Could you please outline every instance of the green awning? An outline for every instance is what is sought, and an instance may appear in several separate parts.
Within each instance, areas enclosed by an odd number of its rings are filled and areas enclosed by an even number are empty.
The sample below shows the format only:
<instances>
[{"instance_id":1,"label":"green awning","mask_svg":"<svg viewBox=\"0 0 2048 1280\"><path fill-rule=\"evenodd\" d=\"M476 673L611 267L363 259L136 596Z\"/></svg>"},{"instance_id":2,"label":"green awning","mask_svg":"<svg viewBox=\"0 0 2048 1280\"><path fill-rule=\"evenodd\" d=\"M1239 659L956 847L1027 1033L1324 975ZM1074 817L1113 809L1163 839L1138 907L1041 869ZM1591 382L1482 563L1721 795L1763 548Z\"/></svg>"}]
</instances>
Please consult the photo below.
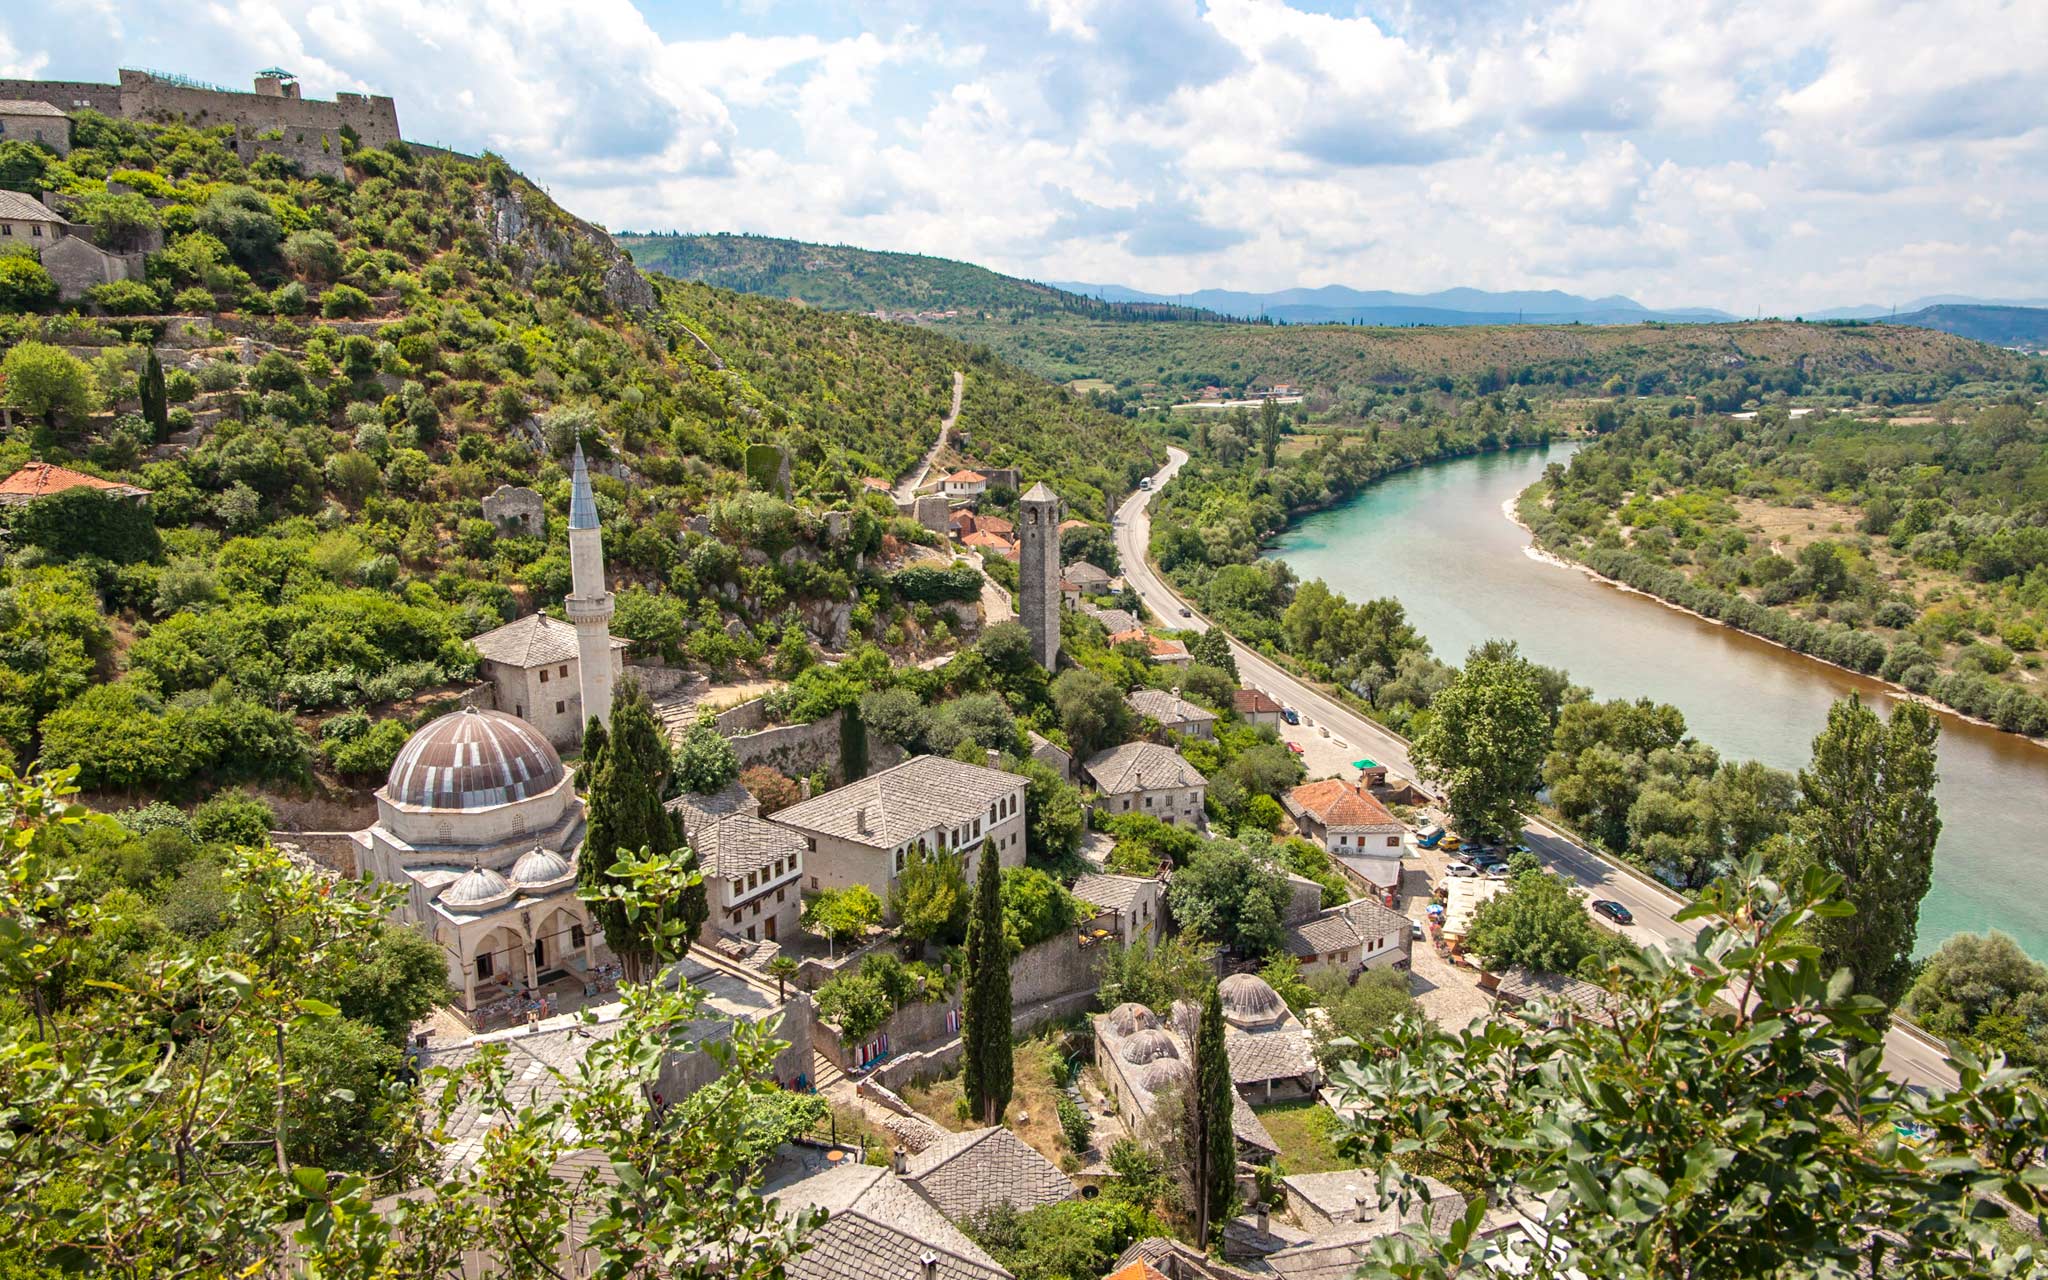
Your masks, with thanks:
<instances>
[{"instance_id":1,"label":"green awning","mask_svg":"<svg viewBox=\"0 0 2048 1280\"><path fill-rule=\"evenodd\" d=\"M1376 761L1368 758L1364 758L1359 760L1352 762L1352 767L1360 770L1368 770L1375 769L1380 767Z\"/></svg>"}]
</instances>

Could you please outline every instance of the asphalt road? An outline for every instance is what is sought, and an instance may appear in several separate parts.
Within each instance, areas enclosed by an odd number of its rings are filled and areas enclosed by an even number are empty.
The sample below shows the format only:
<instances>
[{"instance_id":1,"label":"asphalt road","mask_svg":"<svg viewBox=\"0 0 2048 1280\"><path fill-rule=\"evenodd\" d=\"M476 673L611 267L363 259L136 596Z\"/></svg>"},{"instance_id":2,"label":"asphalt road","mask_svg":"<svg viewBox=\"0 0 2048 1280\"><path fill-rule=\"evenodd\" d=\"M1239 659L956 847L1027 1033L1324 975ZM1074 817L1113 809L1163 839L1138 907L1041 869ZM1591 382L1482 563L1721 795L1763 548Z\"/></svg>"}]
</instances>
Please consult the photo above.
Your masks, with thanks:
<instances>
[{"instance_id":1,"label":"asphalt road","mask_svg":"<svg viewBox=\"0 0 2048 1280\"><path fill-rule=\"evenodd\" d=\"M1690 940L1698 930L1671 918L1685 905L1682 899L1639 874L1623 868L1539 821L1525 830L1525 841L1552 869L1567 875L1588 891L1588 898L1620 901L1633 914L1634 923L1622 931L1638 944L1653 945ZM1417 778L1404 740L1318 691L1233 639L1231 645L1243 683L1258 688L1354 745L1401 777ZM1125 578L1147 608L1172 628L1205 632L1211 625L1159 578L1149 563L1149 500L1188 461L1186 451L1169 447L1169 463L1152 477L1153 489L1135 491L1118 510L1115 538ZM1886 1037L1886 1064L1893 1074L1908 1083L1933 1087L1953 1087L1957 1077L1944 1065L1941 1047L1896 1025Z\"/></svg>"}]
</instances>

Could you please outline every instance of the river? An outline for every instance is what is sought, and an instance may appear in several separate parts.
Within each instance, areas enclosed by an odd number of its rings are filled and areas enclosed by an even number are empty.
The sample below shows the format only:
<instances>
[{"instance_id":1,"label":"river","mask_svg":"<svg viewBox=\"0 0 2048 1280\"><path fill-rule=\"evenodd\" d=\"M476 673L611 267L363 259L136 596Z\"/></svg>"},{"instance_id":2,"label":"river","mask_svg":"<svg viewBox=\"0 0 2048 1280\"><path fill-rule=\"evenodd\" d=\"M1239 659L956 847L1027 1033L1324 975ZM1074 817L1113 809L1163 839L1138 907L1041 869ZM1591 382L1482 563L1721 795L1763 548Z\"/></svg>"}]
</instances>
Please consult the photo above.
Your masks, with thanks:
<instances>
[{"instance_id":1,"label":"river","mask_svg":"<svg viewBox=\"0 0 2048 1280\"><path fill-rule=\"evenodd\" d=\"M1692 734L1728 758L1752 758L1789 771L1804 765L1831 702L1852 690L1888 709L1893 695L1884 686L1530 556L1528 535L1504 514L1503 505L1579 445L1558 445L1442 462L1390 476L1344 506L1305 517L1269 550L1305 579L1320 578L1353 600L1393 595L1442 660L1460 662L1470 648L1494 636L1514 639L1528 658L1565 669L1600 698L1646 697L1680 707ZM1952 933L1996 928L2014 936L2033 957L2048 957L2048 751L2008 734L1944 714L1937 793L1944 825L1931 890L1922 905L1918 946L1923 955Z\"/></svg>"}]
</instances>

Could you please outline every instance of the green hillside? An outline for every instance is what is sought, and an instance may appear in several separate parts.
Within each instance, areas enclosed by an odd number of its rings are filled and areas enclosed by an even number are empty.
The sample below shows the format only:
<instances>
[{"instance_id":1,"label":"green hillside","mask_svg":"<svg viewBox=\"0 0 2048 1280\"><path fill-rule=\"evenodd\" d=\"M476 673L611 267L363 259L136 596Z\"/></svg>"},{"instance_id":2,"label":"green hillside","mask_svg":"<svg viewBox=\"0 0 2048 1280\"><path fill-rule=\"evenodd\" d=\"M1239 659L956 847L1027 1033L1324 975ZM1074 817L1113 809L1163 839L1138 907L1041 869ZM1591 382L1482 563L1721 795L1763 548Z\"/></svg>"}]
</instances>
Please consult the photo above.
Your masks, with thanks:
<instances>
[{"instance_id":1,"label":"green hillside","mask_svg":"<svg viewBox=\"0 0 2048 1280\"><path fill-rule=\"evenodd\" d=\"M190 796L224 783L348 788L377 777L434 697L474 677L469 637L529 610L557 606L568 588L566 456L579 439L592 457L621 634L643 655L722 674L788 667L846 619L845 644L882 640L900 661L948 644L929 607L893 589L878 549L926 537L858 481L907 469L934 439L956 369L969 371L963 427L989 465L1018 465L1064 491L1080 512L1099 514L1159 452L1135 427L939 333L687 283L646 281L603 233L567 214L503 164L393 149L352 151L347 182L306 179L273 157L243 166L228 131L146 126L86 115L67 161L37 153L24 185L53 192L69 217L111 237L160 228L169 241L144 280L101 287L79 308L56 306L41 268L23 256L0 257L0 368L18 428L0 444L0 476L36 458L152 490L145 508L82 489L12 510L0 580L0 759L80 765L82 784L102 797ZM548 510L544 532L502 534L482 517L481 500L503 484L534 487ZM764 443L789 450L793 488L786 499L749 484L745 452ZM848 536L826 538L824 511L852 512Z\"/></svg>"},{"instance_id":2,"label":"green hillside","mask_svg":"<svg viewBox=\"0 0 2048 1280\"><path fill-rule=\"evenodd\" d=\"M2018 346L2036 350L2048 347L2048 308L1947 304L1940 304L1891 318L1887 323L1933 329L2000 346Z\"/></svg>"},{"instance_id":3,"label":"green hillside","mask_svg":"<svg viewBox=\"0 0 2048 1280\"><path fill-rule=\"evenodd\" d=\"M724 288L787 299L822 309L912 314L954 311L999 317L1069 314L1109 321L1217 318L1210 313L1168 305L1111 304L959 261L925 255L877 251L770 237L724 233L705 235L625 233L615 238L643 269L679 279L700 281Z\"/></svg>"}]
</instances>

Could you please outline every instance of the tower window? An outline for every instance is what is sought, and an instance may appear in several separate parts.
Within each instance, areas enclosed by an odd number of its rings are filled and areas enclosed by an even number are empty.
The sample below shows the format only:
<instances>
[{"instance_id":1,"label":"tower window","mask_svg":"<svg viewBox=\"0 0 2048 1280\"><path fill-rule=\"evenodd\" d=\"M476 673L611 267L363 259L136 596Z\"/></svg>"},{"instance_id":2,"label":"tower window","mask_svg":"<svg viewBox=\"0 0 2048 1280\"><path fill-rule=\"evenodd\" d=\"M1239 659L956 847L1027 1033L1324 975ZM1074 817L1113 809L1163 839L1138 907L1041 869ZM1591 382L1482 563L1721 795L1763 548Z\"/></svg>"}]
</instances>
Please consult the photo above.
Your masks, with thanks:
<instances>
[{"instance_id":1,"label":"tower window","mask_svg":"<svg viewBox=\"0 0 2048 1280\"><path fill-rule=\"evenodd\" d=\"M559 699L556 703L556 714L564 714L566 709L565 701Z\"/></svg>"},{"instance_id":2,"label":"tower window","mask_svg":"<svg viewBox=\"0 0 2048 1280\"><path fill-rule=\"evenodd\" d=\"M561 664L558 669L558 675L563 678L567 678L567 669L566 664Z\"/></svg>"}]
</instances>

